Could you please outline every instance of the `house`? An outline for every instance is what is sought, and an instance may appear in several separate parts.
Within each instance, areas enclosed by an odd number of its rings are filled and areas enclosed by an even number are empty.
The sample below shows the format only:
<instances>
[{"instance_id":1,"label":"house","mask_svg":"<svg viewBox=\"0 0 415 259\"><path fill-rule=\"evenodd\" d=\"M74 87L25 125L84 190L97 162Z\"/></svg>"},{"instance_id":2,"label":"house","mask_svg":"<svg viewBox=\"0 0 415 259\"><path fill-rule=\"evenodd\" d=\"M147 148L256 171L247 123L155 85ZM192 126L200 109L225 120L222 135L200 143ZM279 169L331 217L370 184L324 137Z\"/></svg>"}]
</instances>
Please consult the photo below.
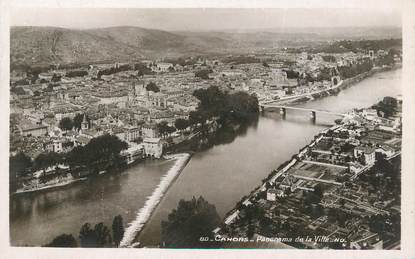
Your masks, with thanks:
<instances>
[{"instance_id":1,"label":"house","mask_svg":"<svg viewBox=\"0 0 415 259\"><path fill-rule=\"evenodd\" d=\"M124 128L118 127L112 127L110 131L111 133L112 134L119 138L121 140L125 140L126 138L126 132Z\"/></svg>"},{"instance_id":2,"label":"house","mask_svg":"<svg viewBox=\"0 0 415 259\"><path fill-rule=\"evenodd\" d=\"M155 72L169 72L170 69L173 69L173 64L171 63L167 63L161 62L156 65L151 67L152 71Z\"/></svg>"},{"instance_id":3,"label":"house","mask_svg":"<svg viewBox=\"0 0 415 259\"><path fill-rule=\"evenodd\" d=\"M161 93L155 93L148 96L148 105L152 105L153 106L166 108L167 106L167 97L165 94Z\"/></svg>"},{"instance_id":4,"label":"house","mask_svg":"<svg viewBox=\"0 0 415 259\"><path fill-rule=\"evenodd\" d=\"M377 111L374 109L364 109L362 113L363 117L367 119L368 120L372 121L376 119L378 116Z\"/></svg>"},{"instance_id":5,"label":"house","mask_svg":"<svg viewBox=\"0 0 415 259\"><path fill-rule=\"evenodd\" d=\"M44 125L34 124L33 123L29 121L24 121L26 122L23 122L18 125L17 126L18 129L20 134L24 136L33 136L37 137L42 136L47 134L47 131L48 127Z\"/></svg>"},{"instance_id":6,"label":"house","mask_svg":"<svg viewBox=\"0 0 415 259\"><path fill-rule=\"evenodd\" d=\"M276 201L277 191L273 188L271 188L267 190L266 197L268 201Z\"/></svg>"},{"instance_id":7,"label":"house","mask_svg":"<svg viewBox=\"0 0 415 259\"><path fill-rule=\"evenodd\" d=\"M375 148L369 147L363 147L359 146L354 149L354 157L357 158L361 157L363 155L364 160L365 164L370 165L374 165L375 161Z\"/></svg>"},{"instance_id":8,"label":"house","mask_svg":"<svg viewBox=\"0 0 415 259\"><path fill-rule=\"evenodd\" d=\"M350 243L350 248L353 249L383 249L383 241L380 237L379 234L368 232L370 231L366 231L363 233L358 233L357 237L361 238L357 240Z\"/></svg>"},{"instance_id":9,"label":"house","mask_svg":"<svg viewBox=\"0 0 415 259\"><path fill-rule=\"evenodd\" d=\"M380 145L377 149L376 147L376 152L379 153L383 154L384 155L388 158L394 155L395 154L395 150L391 147L387 145Z\"/></svg>"},{"instance_id":10,"label":"house","mask_svg":"<svg viewBox=\"0 0 415 259\"><path fill-rule=\"evenodd\" d=\"M132 142L138 140L140 137L140 127L136 126L131 126L129 125L124 127L125 129L125 140L129 142Z\"/></svg>"},{"instance_id":11,"label":"house","mask_svg":"<svg viewBox=\"0 0 415 259\"><path fill-rule=\"evenodd\" d=\"M355 174L355 175L360 173L365 167L359 163L355 162L350 162L349 165L349 169L351 173Z\"/></svg>"},{"instance_id":12,"label":"house","mask_svg":"<svg viewBox=\"0 0 415 259\"><path fill-rule=\"evenodd\" d=\"M143 138L157 138L159 135L158 129L156 124L154 123L145 123L142 127L142 134Z\"/></svg>"},{"instance_id":13,"label":"house","mask_svg":"<svg viewBox=\"0 0 415 259\"><path fill-rule=\"evenodd\" d=\"M46 145L46 149L51 152L59 153L66 152L72 149L74 145L74 143L70 140L65 138L59 137L61 138L54 138L47 143Z\"/></svg>"},{"instance_id":14,"label":"house","mask_svg":"<svg viewBox=\"0 0 415 259\"><path fill-rule=\"evenodd\" d=\"M151 157L160 158L162 154L163 150L163 146L160 138L144 138L143 141L144 152L146 156Z\"/></svg>"},{"instance_id":15,"label":"house","mask_svg":"<svg viewBox=\"0 0 415 259\"><path fill-rule=\"evenodd\" d=\"M76 146L83 146L87 145L92 138L87 137L82 135L79 135L75 137L74 144Z\"/></svg>"},{"instance_id":16,"label":"house","mask_svg":"<svg viewBox=\"0 0 415 259\"><path fill-rule=\"evenodd\" d=\"M128 165L142 158L144 153L143 146L141 145L132 145L134 146L130 146L128 149L124 150L121 151L121 156L124 157L124 158Z\"/></svg>"},{"instance_id":17,"label":"house","mask_svg":"<svg viewBox=\"0 0 415 259\"><path fill-rule=\"evenodd\" d=\"M44 73L40 73L38 76L38 77L41 81L42 79L47 81L51 81L52 79L54 74L53 73L49 73L45 72Z\"/></svg>"}]
</instances>

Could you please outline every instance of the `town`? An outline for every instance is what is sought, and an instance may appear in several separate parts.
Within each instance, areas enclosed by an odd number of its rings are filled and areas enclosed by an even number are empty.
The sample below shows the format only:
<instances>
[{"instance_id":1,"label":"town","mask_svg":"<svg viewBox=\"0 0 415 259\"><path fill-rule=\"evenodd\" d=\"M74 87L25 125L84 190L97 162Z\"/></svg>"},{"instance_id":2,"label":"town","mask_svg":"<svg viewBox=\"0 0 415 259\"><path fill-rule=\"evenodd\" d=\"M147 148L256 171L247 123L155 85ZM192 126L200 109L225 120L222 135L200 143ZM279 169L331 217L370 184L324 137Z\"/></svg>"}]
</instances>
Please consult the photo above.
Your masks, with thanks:
<instances>
[{"instance_id":1,"label":"town","mask_svg":"<svg viewBox=\"0 0 415 259\"><path fill-rule=\"evenodd\" d=\"M19 65L12 67L10 81L10 151L12 192L32 191L67 184L77 180L88 174L79 173L75 178L68 165L68 160L62 159L62 154L79 151L94 139L114 136L125 144L119 150L121 159L129 165L145 158L161 158L163 154L177 144L195 137L198 133L194 126L205 122L193 114L198 108L200 101L194 94L195 90L216 87L222 91L231 93L244 92L258 99L259 104L274 103L290 103L304 101L330 94L337 94L345 80L352 79L372 71L389 69L401 65L402 53L394 48L378 50L360 48L349 51L344 51L328 54L314 50L284 49L269 53L258 53L250 55L234 55L207 57L201 56L182 58L168 58L160 60L143 60L127 63L90 64L72 66L55 64L42 67L30 67ZM105 173L108 167L97 168L97 173ZM345 46L351 43L346 41Z\"/></svg>"},{"instance_id":2,"label":"town","mask_svg":"<svg viewBox=\"0 0 415 259\"><path fill-rule=\"evenodd\" d=\"M254 247L258 247L258 240L267 243L259 247L279 248L388 249L399 247L400 241L400 167L402 120L402 96L386 97L372 108L357 109L345 114L341 122L319 133L310 144L300 150L298 154L275 170L264 180L262 185L245 197L228 213L220 227L214 230L215 240L237 237L245 237L254 242ZM234 244L227 242L224 247L249 247L250 242Z\"/></svg>"}]
</instances>

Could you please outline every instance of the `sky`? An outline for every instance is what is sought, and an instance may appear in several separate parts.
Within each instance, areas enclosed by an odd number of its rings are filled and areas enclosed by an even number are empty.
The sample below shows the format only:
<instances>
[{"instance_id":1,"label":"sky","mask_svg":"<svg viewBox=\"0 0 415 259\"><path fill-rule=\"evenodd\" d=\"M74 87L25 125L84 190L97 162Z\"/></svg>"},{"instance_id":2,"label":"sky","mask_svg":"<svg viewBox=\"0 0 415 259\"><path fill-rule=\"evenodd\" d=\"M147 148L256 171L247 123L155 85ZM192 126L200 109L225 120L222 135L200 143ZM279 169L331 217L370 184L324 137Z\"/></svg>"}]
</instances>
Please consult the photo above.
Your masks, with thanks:
<instances>
[{"instance_id":1,"label":"sky","mask_svg":"<svg viewBox=\"0 0 415 259\"><path fill-rule=\"evenodd\" d=\"M180 9L120 8L21 8L12 10L10 17L10 25L15 26L51 26L82 29L118 26L134 26L172 31L181 30L199 31L214 30L244 30L292 27L344 27L401 26L401 13L398 8L333 8L329 9L325 8L277 8L259 9L247 8L243 9L217 8Z\"/></svg>"}]
</instances>

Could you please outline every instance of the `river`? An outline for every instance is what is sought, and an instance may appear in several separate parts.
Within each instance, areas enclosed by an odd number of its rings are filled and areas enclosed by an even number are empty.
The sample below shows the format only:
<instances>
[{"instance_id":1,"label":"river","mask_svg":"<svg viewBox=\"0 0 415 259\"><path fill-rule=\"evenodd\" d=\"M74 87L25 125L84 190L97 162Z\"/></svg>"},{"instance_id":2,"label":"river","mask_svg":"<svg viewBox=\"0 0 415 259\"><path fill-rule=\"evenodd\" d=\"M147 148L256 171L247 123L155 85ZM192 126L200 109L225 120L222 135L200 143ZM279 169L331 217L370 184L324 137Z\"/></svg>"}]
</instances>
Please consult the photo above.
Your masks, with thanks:
<instances>
[{"instance_id":1,"label":"river","mask_svg":"<svg viewBox=\"0 0 415 259\"><path fill-rule=\"evenodd\" d=\"M316 124L310 122L308 113L288 110L285 120L277 112L267 112L260 117L256 125L248 128L244 134L238 136L233 142L215 146L195 154L180 175L167 192L139 237L140 242L146 246L157 246L160 239L161 221L166 219L170 211L177 207L179 200L202 196L210 203L214 204L220 216L230 210L241 197L248 194L274 169L287 160L301 148L313 139L314 135L333 122L335 116L317 114ZM173 165L173 161L150 161L135 166L120 175L104 175L59 189L13 196L10 200L10 232L12 245L43 245L61 233L71 233L76 237L82 224L88 222L94 224L102 221L110 227L112 218L120 213L126 223L134 219L138 210L143 206L146 198L157 185L161 177ZM337 95L316 100L297 106L343 112L356 108L368 107L388 95L395 96L401 93L401 69L376 74L341 92Z\"/></svg>"}]
</instances>

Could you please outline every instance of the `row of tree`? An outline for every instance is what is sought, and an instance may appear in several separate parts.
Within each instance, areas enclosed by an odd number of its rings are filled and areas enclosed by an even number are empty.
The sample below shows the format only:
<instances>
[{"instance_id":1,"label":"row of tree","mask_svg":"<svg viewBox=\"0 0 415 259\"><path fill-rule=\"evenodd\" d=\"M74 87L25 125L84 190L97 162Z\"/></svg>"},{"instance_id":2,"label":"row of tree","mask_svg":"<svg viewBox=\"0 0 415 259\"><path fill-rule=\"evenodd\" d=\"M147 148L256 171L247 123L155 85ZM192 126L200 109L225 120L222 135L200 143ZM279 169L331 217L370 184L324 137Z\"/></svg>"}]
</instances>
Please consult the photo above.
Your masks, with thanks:
<instances>
[{"instance_id":1,"label":"row of tree","mask_svg":"<svg viewBox=\"0 0 415 259\"><path fill-rule=\"evenodd\" d=\"M240 55L242 56L234 56L228 57L223 60L224 63L231 63L236 65L241 64L259 63L261 63L260 59L257 58L253 56L246 56Z\"/></svg>"},{"instance_id":2,"label":"row of tree","mask_svg":"<svg viewBox=\"0 0 415 259\"><path fill-rule=\"evenodd\" d=\"M257 98L244 92L237 92L230 94L220 90L217 86L212 86L207 89L199 89L194 91L193 95L200 100L199 106L196 110L189 113L189 119L177 118L174 123L174 127L169 125L167 121L163 121L157 124L157 127L160 135L164 137L169 135L177 130L182 131L190 127L194 127L198 125L205 126L207 121L213 118L218 119L220 123L230 122L238 124L248 122L253 117L257 115L259 111Z\"/></svg>"},{"instance_id":3,"label":"row of tree","mask_svg":"<svg viewBox=\"0 0 415 259\"><path fill-rule=\"evenodd\" d=\"M124 163L120 155L121 151L128 148L128 144L117 137L117 136L107 134L91 139L87 145L83 146L78 146L72 149L66 156L66 162L70 167L72 169L85 169L91 173L98 173L99 171L106 170L112 168L117 168Z\"/></svg>"},{"instance_id":4,"label":"row of tree","mask_svg":"<svg viewBox=\"0 0 415 259\"><path fill-rule=\"evenodd\" d=\"M336 41L327 45L327 44L312 50L315 53L323 52L326 53L343 53L352 51L353 52L373 50L375 51L383 49L388 49L396 47L402 47L402 39L382 39L378 40L360 40L356 41L348 40L344 40Z\"/></svg>"},{"instance_id":5,"label":"row of tree","mask_svg":"<svg viewBox=\"0 0 415 259\"><path fill-rule=\"evenodd\" d=\"M385 117L387 118L391 116L396 112L398 103L397 99L393 97L391 97L387 96L389 97L384 97L384 99L372 106L372 108L376 109L379 116Z\"/></svg>"},{"instance_id":6,"label":"row of tree","mask_svg":"<svg viewBox=\"0 0 415 259\"><path fill-rule=\"evenodd\" d=\"M189 124L205 124L206 120L213 118L218 118L220 122L228 122L239 123L246 122L253 117L257 115L259 111L258 100L256 97L245 92L237 92L230 94L228 92L222 91L216 86L212 86L206 89L196 89L193 94L200 102L196 111L190 112L189 117Z\"/></svg>"},{"instance_id":7,"label":"row of tree","mask_svg":"<svg viewBox=\"0 0 415 259\"><path fill-rule=\"evenodd\" d=\"M93 138L86 146L78 146L74 148L69 152L65 154L62 154L54 152L45 152L40 154L32 160L29 156L21 152L9 158L9 174L10 190L13 191L17 188L18 179L27 176L31 176L34 171L44 169L61 163L69 165L73 169L84 169L92 173L96 173L102 170L106 170L112 168L117 168L123 165L124 162L120 156L120 152L128 147L127 143L112 135L105 134L96 138ZM74 173L76 170L72 170Z\"/></svg>"},{"instance_id":8,"label":"row of tree","mask_svg":"<svg viewBox=\"0 0 415 259\"><path fill-rule=\"evenodd\" d=\"M74 128L78 130L82 127L81 126L84 116L84 114L77 113L73 119L72 119L68 117L65 117L60 120L58 125L60 129L66 131L71 130ZM86 114L86 121L88 122L88 126L90 126L90 119Z\"/></svg>"},{"instance_id":9,"label":"row of tree","mask_svg":"<svg viewBox=\"0 0 415 259\"><path fill-rule=\"evenodd\" d=\"M220 224L220 218L216 210L215 206L207 202L202 196L198 198L193 197L190 201L180 200L177 208L172 210L172 211L168 216L168 220L161 223L162 230L161 241L161 247L172 248L199 248L218 247L217 243L209 241L213 239L213 235L212 230ZM200 239L202 238L208 238L207 242Z\"/></svg>"},{"instance_id":10,"label":"row of tree","mask_svg":"<svg viewBox=\"0 0 415 259\"><path fill-rule=\"evenodd\" d=\"M124 71L130 70L131 68L129 64L122 64L124 65L114 66L110 68L103 69L98 71L97 77L99 78L103 75L109 75Z\"/></svg>"},{"instance_id":11,"label":"row of tree","mask_svg":"<svg viewBox=\"0 0 415 259\"><path fill-rule=\"evenodd\" d=\"M350 66L339 66L338 69L339 72L341 77L345 79L354 77L360 74L370 71L373 67L373 65L371 61L367 59L366 59L361 62Z\"/></svg>"},{"instance_id":12,"label":"row of tree","mask_svg":"<svg viewBox=\"0 0 415 259\"><path fill-rule=\"evenodd\" d=\"M146 85L146 89L147 91L151 91L156 92L154 93L160 92L160 88L153 82L150 82Z\"/></svg>"},{"instance_id":13,"label":"row of tree","mask_svg":"<svg viewBox=\"0 0 415 259\"><path fill-rule=\"evenodd\" d=\"M87 248L114 247L118 247L123 237L124 233L124 229L122 215L117 215L119 216L114 217L112 225L112 236L111 234L111 230L105 225L101 222L97 224L92 228L91 223L85 223L81 228L79 234L79 246L75 237L71 234L63 234L56 237L49 243L43 246L48 247L78 247L78 246Z\"/></svg>"}]
</instances>

